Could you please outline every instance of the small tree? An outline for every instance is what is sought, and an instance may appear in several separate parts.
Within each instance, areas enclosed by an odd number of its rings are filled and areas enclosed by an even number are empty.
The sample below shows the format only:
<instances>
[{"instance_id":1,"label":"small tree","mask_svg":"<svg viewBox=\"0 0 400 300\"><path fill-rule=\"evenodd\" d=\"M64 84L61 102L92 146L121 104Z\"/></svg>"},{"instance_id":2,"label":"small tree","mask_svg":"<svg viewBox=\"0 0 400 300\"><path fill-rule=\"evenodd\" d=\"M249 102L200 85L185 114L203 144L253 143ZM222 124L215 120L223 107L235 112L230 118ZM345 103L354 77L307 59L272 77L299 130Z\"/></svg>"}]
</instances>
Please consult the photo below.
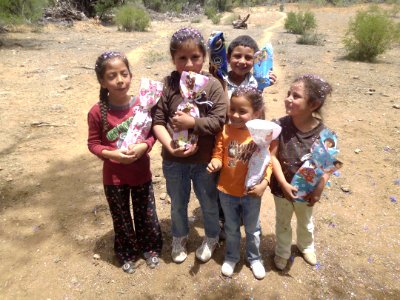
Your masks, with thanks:
<instances>
[{"instance_id":1,"label":"small tree","mask_svg":"<svg viewBox=\"0 0 400 300\"><path fill-rule=\"evenodd\" d=\"M296 34L303 34L307 31L314 29L317 27L315 16L313 13L309 11L305 12L300 11L296 13L294 12L289 12L285 21L284 27L288 32Z\"/></svg>"},{"instance_id":2,"label":"small tree","mask_svg":"<svg viewBox=\"0 0 400 300\"><path fill-rule=\"evenodd\" d=\"M352 59L364 61L373 61L378 55L383 53L390 48L393 43L399 40L399 27L389 18L387 13L376 6L371 6L368 11L359 11L356 15L355 19L350 20L348 29L343 41L343 42L348 53L348 57Z\"/></svg>"},{"instance_id":3,"label":"small tree","mask_svg":"<svg viewBox=\"0 0 400 300\"><path fill-rule=\"evenodd\" d=\"M126 31L145 31L150 25L151 20L149 14L142 8L136 6L130 5L124 5L117 9L115 17L115 21L119 28L121 28Z\"/></svg>"}]
</instances>

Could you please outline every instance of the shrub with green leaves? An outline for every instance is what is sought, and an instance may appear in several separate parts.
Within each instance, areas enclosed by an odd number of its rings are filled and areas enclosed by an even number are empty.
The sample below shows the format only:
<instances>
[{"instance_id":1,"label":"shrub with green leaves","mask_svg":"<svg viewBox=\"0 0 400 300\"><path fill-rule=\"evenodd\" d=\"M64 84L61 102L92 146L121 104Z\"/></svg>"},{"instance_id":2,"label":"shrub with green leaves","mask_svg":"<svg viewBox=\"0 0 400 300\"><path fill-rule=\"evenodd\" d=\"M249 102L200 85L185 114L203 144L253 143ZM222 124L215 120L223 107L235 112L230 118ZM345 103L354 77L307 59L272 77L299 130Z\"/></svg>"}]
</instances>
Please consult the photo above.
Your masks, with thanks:
<instances>
[{"instance_id":1,"label":"shrub with green leaves","mask_svg":"<svg viewBox=\"0 0 400 300\"><path fill-rule=\"evenodd\" d=\"M304 33L313 29L317 28L316 18L315 17L314 13L313 13L309 11L305 12L300 11L296 13L294 12L289 12L285 21L284 27L288 32L296 34L304 34Z\"/></svg>"},{"instance_id":2,"label":"shrub with green leaves","mask_svg":"<svg viewBox=\"0 0 400 300\"><path fill-rule=\"evenodd\" d=\"M32 22L36 21L42 16L44 7L47 5L47 0L0 0L0 19L7 23Z\"/></svg>"},{"instance_id":3,"label":"shrub with green leaves","mask_svg":"<svg viewBox=\"0 0 400 300\"><path fill-rule=\"evenodd\" d=\"M376 6L372 6L366 11L361 11L357 12L356 17L350 20L348 29L343 40L349 58L362 61L373 61L378 55L383 53L389 49L394 42L399 41L399 26L394 23L389 17L387 12L384 11Z\"/></svg>"},{"instance_id":4,"label":"shrub with green leaves","mask_svg":"<svg viewBox=\"0 0 400 300\"><path fill-rule=\"evenodd\" d=\"M125 31L145 31L150 25L151 20L149 14L142 8L127 4L117 9L115 17L115 21L119 28Z\"/></svg>"}]
</instances>

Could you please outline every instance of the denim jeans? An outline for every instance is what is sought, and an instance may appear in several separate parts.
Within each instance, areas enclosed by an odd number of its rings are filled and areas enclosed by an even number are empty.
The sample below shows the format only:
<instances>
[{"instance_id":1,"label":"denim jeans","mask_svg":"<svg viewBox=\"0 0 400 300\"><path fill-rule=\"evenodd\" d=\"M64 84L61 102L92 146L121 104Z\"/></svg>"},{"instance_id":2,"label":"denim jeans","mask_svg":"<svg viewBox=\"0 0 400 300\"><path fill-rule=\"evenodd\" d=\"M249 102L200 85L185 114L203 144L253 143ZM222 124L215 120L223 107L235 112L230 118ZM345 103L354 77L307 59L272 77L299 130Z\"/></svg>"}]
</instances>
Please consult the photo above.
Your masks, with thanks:
<instances>
[{"instance_id":1,"label":"denim jeans","mask_svg":"<svg viewBox=\"0 0 400 300\"><path fill-rule=\"evenodd\" d=\"M219 217L217 200L218 196L218 192L216 188L216 175L208 173L206 169L208 163L199 163L187 164L163 160L163 171L166 181L167 192L171 199L171 211L172 233L173 237L182 237L188 235L189 231L188 212L188 205L190 197L191 187L191 182L193 182L193 186L196 196L200 203L203 217L203 222L206 236L210 238L215 238L219 236L220 227L219 226Z\"/></svg>"},{"instance_id":2,"label":"denim jeans","mask_svg":"<svg viewBox=\"0 0 400 300\"><path fill-rule=\"evenodd\" d=\"M241 217L242 215L246 236L246 253L247 259L250 264L254 261L262 259L259 251L261 230L259 215L260 217L261 198L249 196L237 197L226 194L222 192L219 192L220 200L223 210L225 218L226 248L225 260L237 263L240 259L240 245L241 235L240 231Z\"/></svg>"}]
</instances>

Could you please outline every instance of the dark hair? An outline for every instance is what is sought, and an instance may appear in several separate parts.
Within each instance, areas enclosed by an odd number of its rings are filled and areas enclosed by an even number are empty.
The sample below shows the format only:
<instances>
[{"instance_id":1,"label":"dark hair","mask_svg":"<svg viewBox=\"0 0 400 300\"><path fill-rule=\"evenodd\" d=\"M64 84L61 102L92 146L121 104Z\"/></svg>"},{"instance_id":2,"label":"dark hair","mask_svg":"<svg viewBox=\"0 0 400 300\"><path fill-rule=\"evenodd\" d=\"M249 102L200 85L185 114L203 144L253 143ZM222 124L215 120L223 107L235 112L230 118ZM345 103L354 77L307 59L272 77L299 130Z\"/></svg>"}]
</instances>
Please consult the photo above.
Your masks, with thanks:
<instances>
[{"instance_id":1,"label":"dark hair","mask_svg":"<svg viewBox=\"0 0 400 300\"><path fill-rule=\"evenodd\" d=\"M106 69L107 64L111 59L118 58L122 60L125 64L130 74L131 74L129 63L127 57L123 53L115 51L108 51L101 54L97 59L95 65L95 70L98 82L100 83L104 76ZM99 99L103 128L104 132L108 130L109 125L107 120L108 100L108 96L109 92L107 88L100 87L100 92Z\"/></svg>"},{"instance_id":2,"label":"dark hair","mask_svg":"<svg viewBox=\"0 0 400 300\"><path fill-rule=\"evenodd\" d=\"M232 97L236 97L243 96L245 99L249 101L255 113L256 112L261 112L260 119L265 119L265 107L262 92L257 89L257 88L250 86L240 86L234 90L232 94Z\"/></svg>"},{"instance_id":3,"label":"dark hair","mask_svg":"<svg viewBox=\"0 0 400 300\"><path fill-rule=\"evenodd\" d=\"M206 45L204 39L199 30L192 28L188 27L190 28L182 28L177 31L172 35L170 43L170 52L172 59L177 50L181 48L183 44L189 44L190 42L198 46L203 54L204 58L206 56L206 52L207 50Z\"/></svg>"},{"instance_id":4,"label":"dark hair","mask_svg":"<svg viewBox=\"0 0 400 300\"><path fill-rule=\"evenodd\" d=\"M254 50L254 53L260 50L255 40L248 35L242 35L237 37L229 44L227 51L227 56L229 61L231 55L233 51L237 46L241 46L248 47Z\"/></svg>"},{"instance_id":5,"label":"dark hair","mask_svg":"<svg viewBox=\"0 0 400 300\"><path fill-rule=\"evenodd\" d=\"M320 104L314 111L317 115L321 116L320 110L324 104L327 97L329 95L332 93L332 86L322 78L320 76L312 74L305 74L296 78L293 83L299 82L303 82L306 95L307 95L307 100L312 103L315 102L319 102Z\"/></svg>"}]
</instances>

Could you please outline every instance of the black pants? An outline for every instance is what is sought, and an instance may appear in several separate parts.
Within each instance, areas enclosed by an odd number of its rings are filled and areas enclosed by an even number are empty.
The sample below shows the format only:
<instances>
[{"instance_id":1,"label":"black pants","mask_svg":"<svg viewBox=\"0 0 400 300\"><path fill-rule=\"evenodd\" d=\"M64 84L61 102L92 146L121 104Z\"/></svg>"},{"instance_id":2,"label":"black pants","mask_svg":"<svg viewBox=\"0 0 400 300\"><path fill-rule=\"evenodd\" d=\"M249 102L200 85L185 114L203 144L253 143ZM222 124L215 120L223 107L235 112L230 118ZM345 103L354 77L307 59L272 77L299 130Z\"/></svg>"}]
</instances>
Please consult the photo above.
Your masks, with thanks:
<instances>
[{"instance_id":1,"label":"black pants","mask_svg":"<svg viewBox=\"0 0 400 300\"><path fill-rule=\"evenodd\" d=\"M115 236L114 249L116 255L120 263L137 260L139 256L145 252L153 252L160 255L162 247L162 235L156 211L154 193L151 181L147 183L139 186L133 186L123 185L119 186L111 185L105 185L104 189L112 217ZM132 217L130 209L130 196L132 200L133 216L134 223Z\"/></svg>"}]
</instances>

